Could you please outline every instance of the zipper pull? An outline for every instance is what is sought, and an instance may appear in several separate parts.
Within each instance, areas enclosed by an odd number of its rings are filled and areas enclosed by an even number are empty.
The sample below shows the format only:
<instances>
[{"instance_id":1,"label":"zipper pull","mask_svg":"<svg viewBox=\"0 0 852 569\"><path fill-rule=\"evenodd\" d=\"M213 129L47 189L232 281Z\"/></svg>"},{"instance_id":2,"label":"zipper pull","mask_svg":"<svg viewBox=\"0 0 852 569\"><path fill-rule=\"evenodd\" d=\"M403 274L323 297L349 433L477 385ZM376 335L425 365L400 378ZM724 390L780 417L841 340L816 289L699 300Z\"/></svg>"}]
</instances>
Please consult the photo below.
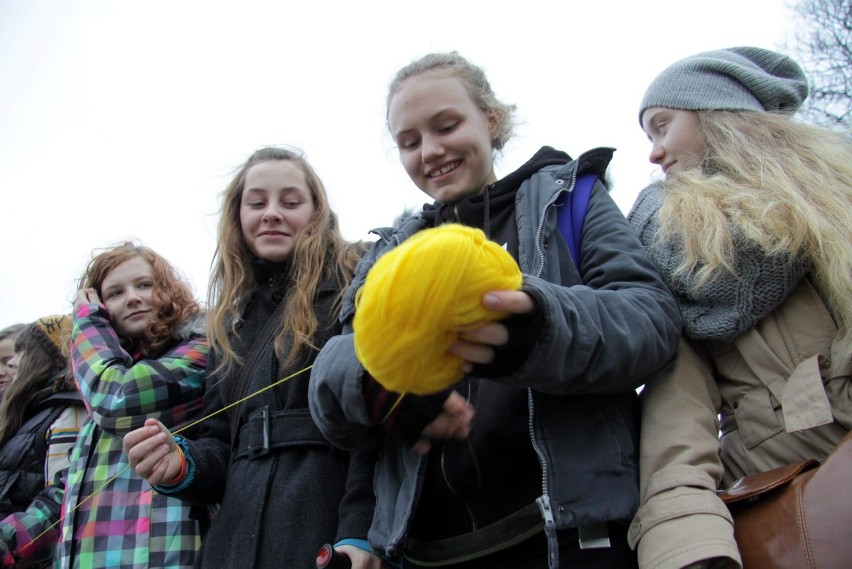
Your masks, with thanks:
<instances>
[{"instance_id":1,"label":"zipper pull","mask_svg":"<svg viewBox=\"0 0 852 569\"><path fill-rule=\"evenodd\" d=\"M556 532L556 526L550 504L549 496L544 494L537 498L536 502L542 514L545 524L545 530L548 546L548 564L551 569L557 569L559 566L559 550Z\"/></svg>"}]
</instances>

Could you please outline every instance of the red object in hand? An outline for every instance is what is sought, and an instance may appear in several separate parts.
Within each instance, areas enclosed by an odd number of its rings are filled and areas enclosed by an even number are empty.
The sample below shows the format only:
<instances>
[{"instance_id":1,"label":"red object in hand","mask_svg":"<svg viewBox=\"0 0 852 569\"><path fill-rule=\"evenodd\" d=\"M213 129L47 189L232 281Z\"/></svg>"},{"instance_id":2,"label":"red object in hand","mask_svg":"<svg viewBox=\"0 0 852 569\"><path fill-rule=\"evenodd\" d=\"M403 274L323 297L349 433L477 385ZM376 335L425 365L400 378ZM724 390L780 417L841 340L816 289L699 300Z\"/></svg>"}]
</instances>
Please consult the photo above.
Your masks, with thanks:
<instances>
[{"instance_id":1,"label":"red object in hand","mask_svg":"<svg viewBox=\"0 0 852 569\"><path fill-rule=\"evenodd\" d=\"M351 560L347 555L335 551L331 545L327 544L322 546L317 554L316 561L316 569L351 569L352 565Z\"/></svg>"}]
</instances>

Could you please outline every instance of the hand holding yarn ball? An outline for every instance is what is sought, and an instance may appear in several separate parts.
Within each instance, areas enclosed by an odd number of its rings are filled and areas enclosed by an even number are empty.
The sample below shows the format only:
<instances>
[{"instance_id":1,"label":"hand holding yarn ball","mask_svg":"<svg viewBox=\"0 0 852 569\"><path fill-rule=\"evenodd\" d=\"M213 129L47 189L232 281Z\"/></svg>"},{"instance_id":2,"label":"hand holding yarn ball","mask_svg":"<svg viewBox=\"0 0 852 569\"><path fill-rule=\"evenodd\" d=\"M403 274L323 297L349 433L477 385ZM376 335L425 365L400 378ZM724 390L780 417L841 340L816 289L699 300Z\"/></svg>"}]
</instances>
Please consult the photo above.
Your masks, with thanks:
<instances>
[{"instance_id":1,"label":"hand holding yarn ball","mask_svg":"<svg viewBox=\"0 0 852 569\"><path fill-rule=\"evenodd\" d=\"M523 279L519 268L510 254L499 245L488 240L481 230L454 224L447 224L436 228L421 231L379 258L370 271L356 299L357 312L353 323L356 354L367 371L388 390L400 393L431 394L451 386L463 377L461 366L465 361L450 351L462 333L508 316L506 312L491 311L483 305L483 296L490 291L520 289Z\"/></svg>"}]
</instances>

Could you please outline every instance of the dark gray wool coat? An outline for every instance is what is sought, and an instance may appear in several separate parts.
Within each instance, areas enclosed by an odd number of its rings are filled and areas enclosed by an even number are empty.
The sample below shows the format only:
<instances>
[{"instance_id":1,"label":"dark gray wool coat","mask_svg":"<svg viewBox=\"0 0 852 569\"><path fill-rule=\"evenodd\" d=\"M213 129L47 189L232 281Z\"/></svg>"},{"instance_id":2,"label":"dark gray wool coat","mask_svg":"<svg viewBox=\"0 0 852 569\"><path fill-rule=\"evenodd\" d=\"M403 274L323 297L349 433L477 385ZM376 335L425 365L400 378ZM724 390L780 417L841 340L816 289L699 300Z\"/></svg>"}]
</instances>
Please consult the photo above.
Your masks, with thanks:
<instances>
[{"instance_id":1,"label":"dark gray wool coat","mask_svg":"<svg viewBox=\"0 0 852 569\"><path fill-rule=\"evenodd\" d=\"M188 442L189 453L197 468L195 477L177 496L198 503L221 502L221 507L201 545L200 566L213 568L314 567L317 550L325 543L345 538L366 538L374 505L372 490L372 462L357 453L350 454L333 447L318 430L309 414L307 396L309 373L305 372L202 423L198 437ZM265 281L255 292L244 315L236 348L244 359L262 328L290 287L286 267L263 266ZM283 370L270 340L249 379L244 393L250 394L311 364L317 354L314 350ZM313 345L322 346L328 338L340 332L332 307L340 285L331 277L324 282L315 305L319 326ZM224 377L209 376L205 400L205 416L240 398L234 390L235 374ZM235 412L239 419L239 428L232 449L230 416Z\"/></svg>"}]
</instances>

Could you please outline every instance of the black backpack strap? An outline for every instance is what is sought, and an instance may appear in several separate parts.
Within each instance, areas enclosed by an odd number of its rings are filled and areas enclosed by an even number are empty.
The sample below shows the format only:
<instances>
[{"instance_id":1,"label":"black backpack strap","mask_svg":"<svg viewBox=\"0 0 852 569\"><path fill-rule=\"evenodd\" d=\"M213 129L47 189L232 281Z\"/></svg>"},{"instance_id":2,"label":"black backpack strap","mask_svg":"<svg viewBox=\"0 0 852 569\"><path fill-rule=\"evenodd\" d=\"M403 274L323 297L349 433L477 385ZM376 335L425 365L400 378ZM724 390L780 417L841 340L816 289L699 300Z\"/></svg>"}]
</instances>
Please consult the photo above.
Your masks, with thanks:
<instances>
[{"instance_id":1,"label":"black backpack strap","mask_svg":"<svg viewBox=\"0 0 852 569\"><path fill-rule=\"evenodd\" d=\"M243 365L240 369L230 391L230 404L245 398L250 378L259 360L260 356L273 337L276 328L274 324L280 321L277 307L276 308L257 337ZM236 435L240 425L240 407L238 404L229 414L232 448L236 440Z\"/></svg>"},{"instance_id":2,"label":"black backpack strap","mask_svg":"<svg viewBox=\"0 0 852 569\"><path fill-rule=\"evenodd\" d=\"M46 460L48 449L47 433L51 426L71 403L70 401L66 403L57 401L57 405L51 407L48 413L34 431L34 448L38 456L42 457Z\"/></svg>"}]
</instances>

